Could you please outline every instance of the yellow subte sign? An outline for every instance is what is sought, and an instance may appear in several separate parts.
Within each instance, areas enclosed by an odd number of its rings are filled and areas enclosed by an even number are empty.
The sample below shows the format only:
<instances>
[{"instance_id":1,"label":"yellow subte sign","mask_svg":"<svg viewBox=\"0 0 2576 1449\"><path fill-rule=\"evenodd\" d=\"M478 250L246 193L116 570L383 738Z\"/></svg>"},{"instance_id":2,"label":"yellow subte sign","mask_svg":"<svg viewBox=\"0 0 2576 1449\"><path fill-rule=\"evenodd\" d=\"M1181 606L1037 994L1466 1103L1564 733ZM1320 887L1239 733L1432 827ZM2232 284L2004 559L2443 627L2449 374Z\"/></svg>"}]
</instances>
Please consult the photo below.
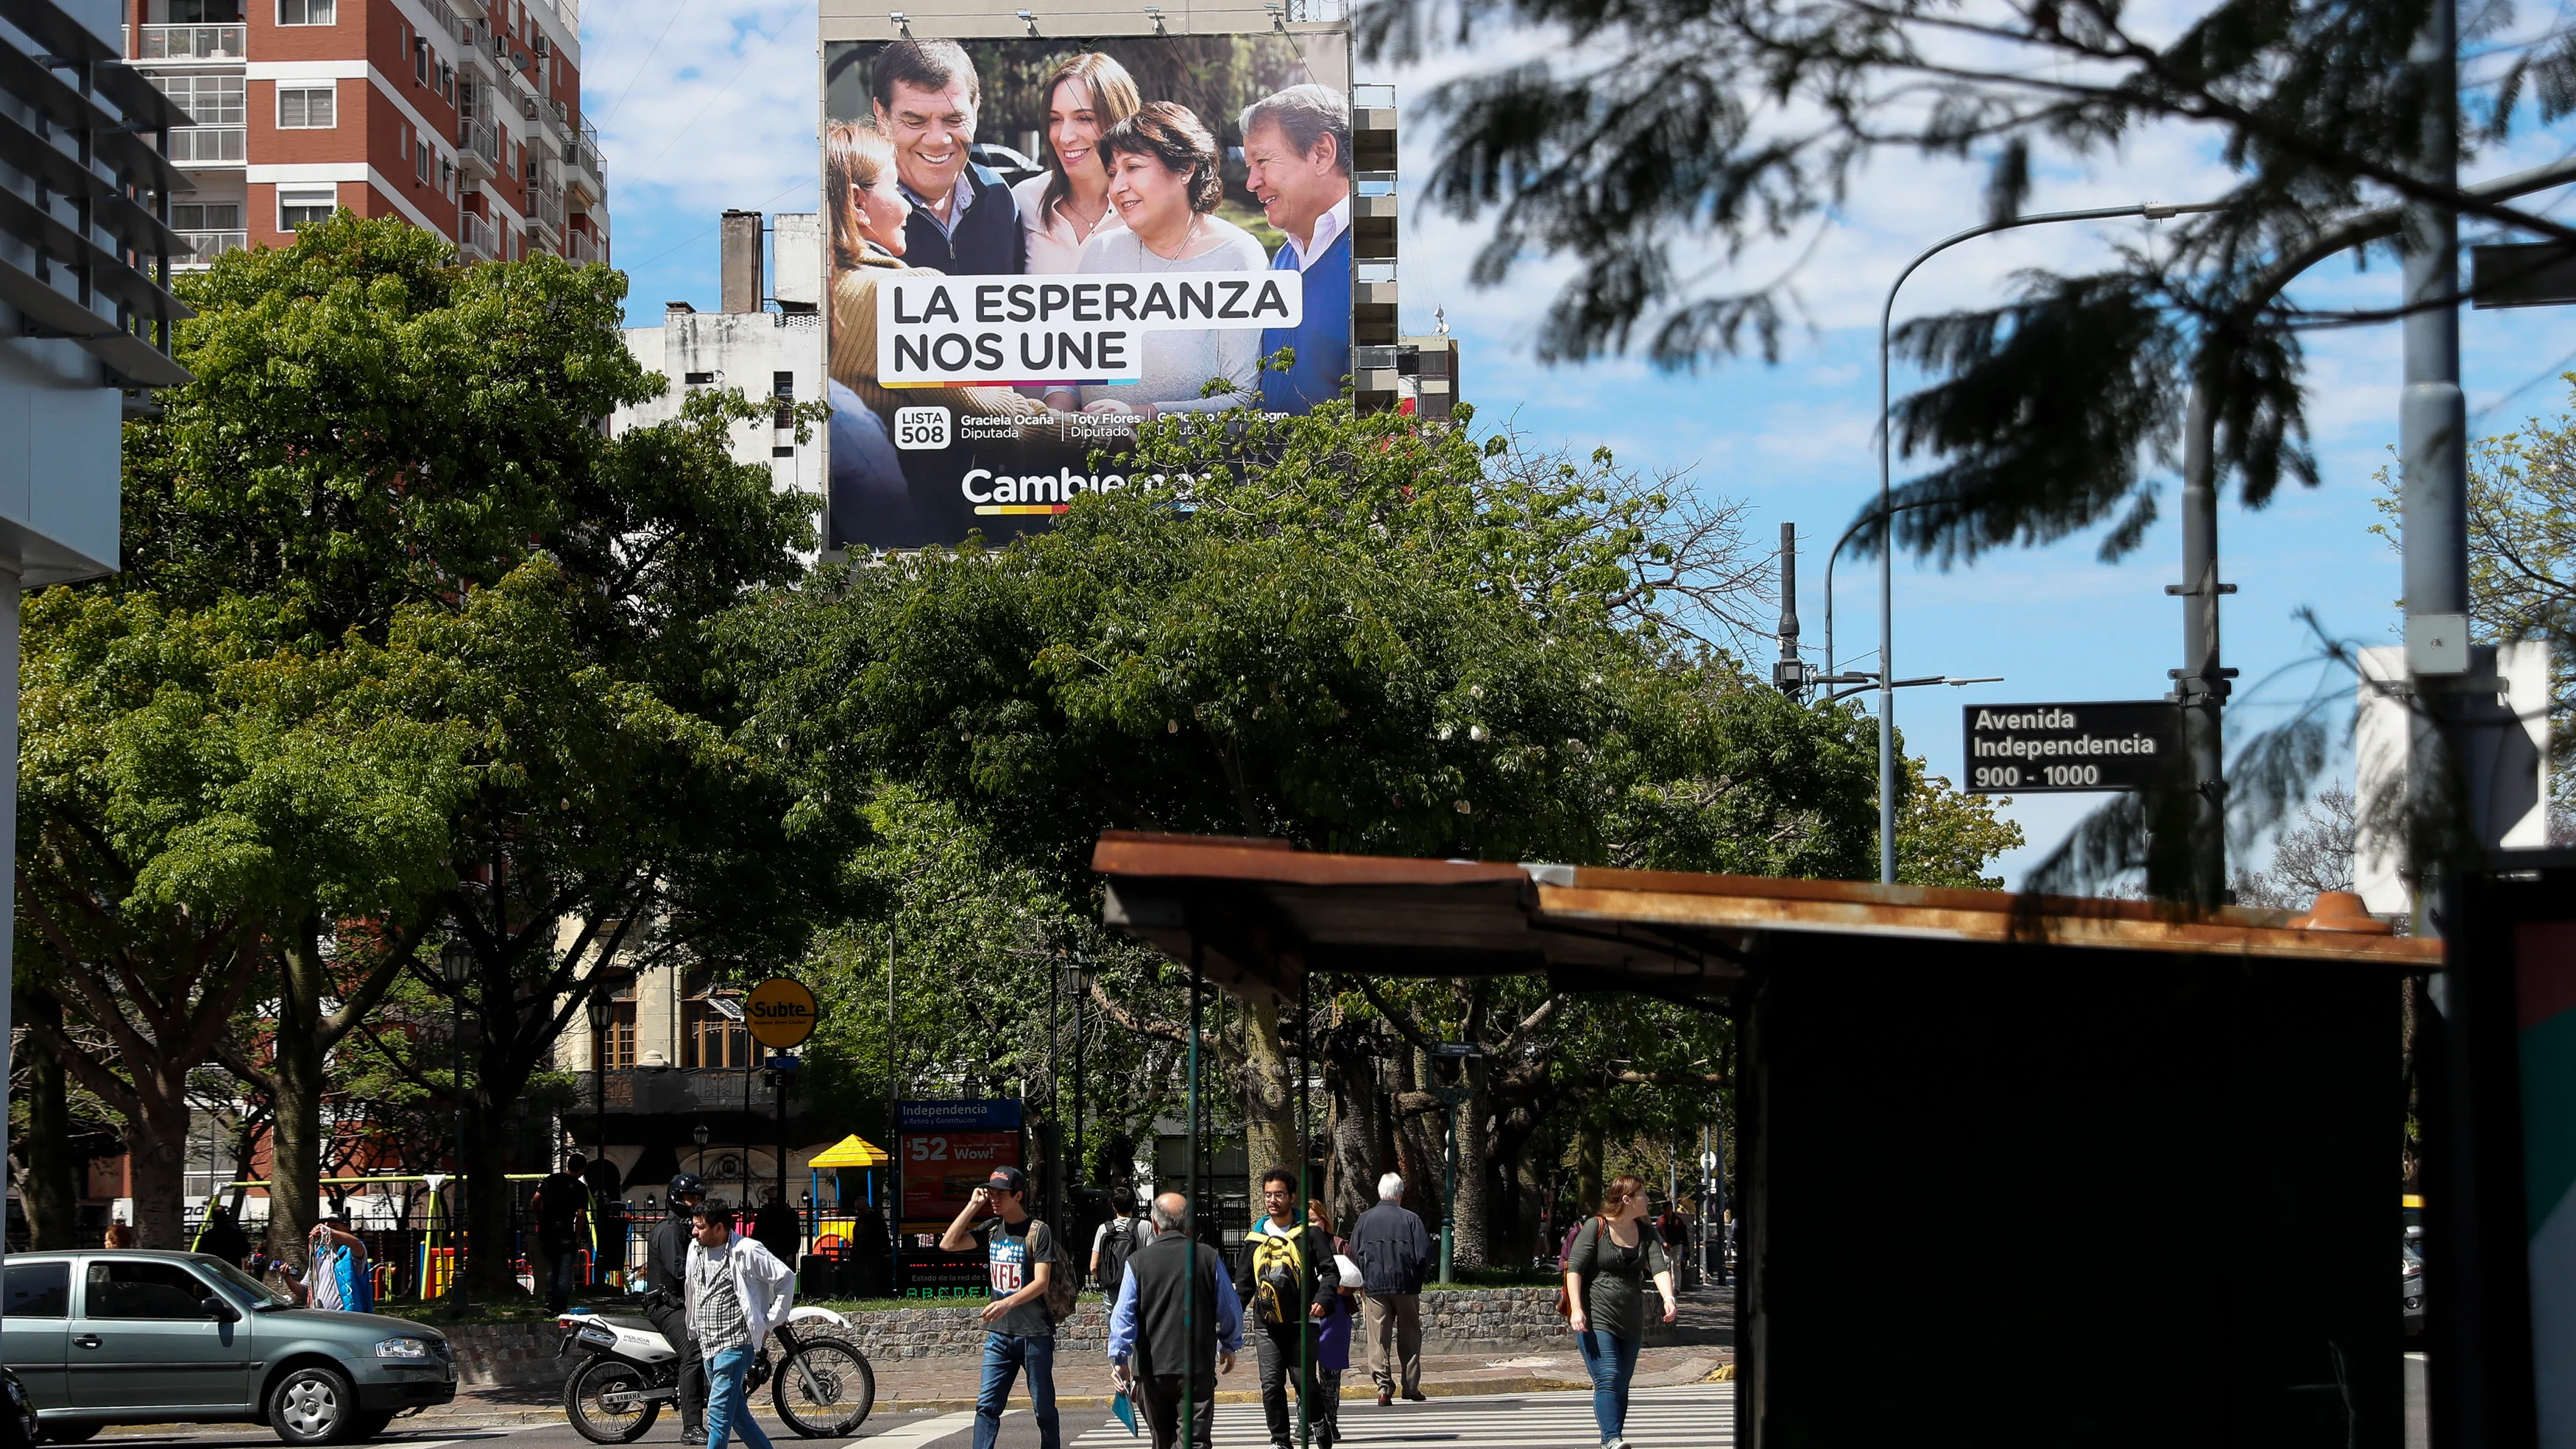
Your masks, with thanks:
<instances>
[{"instance_id":1,"label":"yellow subte sign","mask_svg":"<svg viewBox=\"0 0 2576 1449\"><path fill-rule=\"evenodd\" d=\"M756 985L747 997L745 1014L749 1033L762 1044L776 1051L789 1051L803 1043L813 1033L819 1014L815 997L803 984L789 978L771 978Z\"/></svg>"}]
</instances>

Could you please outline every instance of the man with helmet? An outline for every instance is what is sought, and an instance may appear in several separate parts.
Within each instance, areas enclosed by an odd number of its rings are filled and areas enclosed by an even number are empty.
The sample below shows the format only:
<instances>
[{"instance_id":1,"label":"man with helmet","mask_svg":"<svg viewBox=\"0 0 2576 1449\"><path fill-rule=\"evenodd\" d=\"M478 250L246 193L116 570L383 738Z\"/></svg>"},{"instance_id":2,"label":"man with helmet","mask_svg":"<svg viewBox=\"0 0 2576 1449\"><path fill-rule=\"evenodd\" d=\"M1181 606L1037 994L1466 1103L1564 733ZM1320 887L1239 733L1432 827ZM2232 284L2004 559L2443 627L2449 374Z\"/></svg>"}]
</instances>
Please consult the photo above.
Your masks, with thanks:
<instances>
[{"instance_id":1,"label":"man with helmet","mask_svg":"<svg viewBox=\"0 0 2576 1449\"><path fill-rule=\"evenodd\" d=\"M678 1396L684 1444L704 1443L707 1384L701 1347L688 1331L686 1303L687 1266L692 1237L692 1209L705 1199L703 1183L695 1173L682 1172L671 1178L666 1199L668 1216L654 1230L648 1242L646 1313L663 1337L680 1353Z\"/></svg>"}]
</instances>

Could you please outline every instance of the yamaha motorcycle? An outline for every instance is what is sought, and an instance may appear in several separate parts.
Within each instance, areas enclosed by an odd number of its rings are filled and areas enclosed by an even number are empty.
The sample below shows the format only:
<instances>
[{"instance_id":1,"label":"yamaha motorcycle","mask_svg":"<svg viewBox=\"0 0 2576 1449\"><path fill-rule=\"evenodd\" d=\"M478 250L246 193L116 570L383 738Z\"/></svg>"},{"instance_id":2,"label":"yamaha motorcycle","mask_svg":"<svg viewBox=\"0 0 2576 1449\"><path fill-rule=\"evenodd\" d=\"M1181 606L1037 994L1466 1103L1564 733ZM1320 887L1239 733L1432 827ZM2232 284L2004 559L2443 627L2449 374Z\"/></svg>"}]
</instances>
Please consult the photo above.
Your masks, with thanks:
<instances>
[{"instance_id":1,"label":"yamaha motorcycle","mask_svg":"<svg viewBox=\"0 0 2576 1449\"><path fill-rule=\"evenodd\" d=\"M665 1403L677 1405L680 1354L648 1318L577 1311L558 1317L564 1332L558 1358L582 1348L586 1355L565 1379L564 1404L570 1424L587 1439L600 1444L629 1444L649 1431ZM745 1379L746 1398L767 1382L778 1417L804 1437L849 1436L863 1423L873 1406L875 1388L871 1363L851 1341L818 1330L849 1328L848 1319L824 1308L796 1307L775 1334L782 1348L774 1365L766 1344Z\"/></svg>"}]
</instances>

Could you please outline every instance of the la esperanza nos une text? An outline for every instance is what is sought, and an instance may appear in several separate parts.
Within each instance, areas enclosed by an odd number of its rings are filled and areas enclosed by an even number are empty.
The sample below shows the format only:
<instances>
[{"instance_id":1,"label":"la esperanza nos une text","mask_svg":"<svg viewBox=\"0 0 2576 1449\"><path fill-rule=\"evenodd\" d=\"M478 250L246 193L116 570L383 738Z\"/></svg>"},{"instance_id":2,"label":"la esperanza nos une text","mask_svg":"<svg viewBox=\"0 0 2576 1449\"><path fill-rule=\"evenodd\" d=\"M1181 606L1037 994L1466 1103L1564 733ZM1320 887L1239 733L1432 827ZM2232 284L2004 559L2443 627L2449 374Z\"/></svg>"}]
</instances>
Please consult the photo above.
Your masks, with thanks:
<instances>
[{"instance_id":1,"label":"la esperanza nos une text","mask_svg":"<svg viewBox=\"0 0 2576 1449\"><path fill-rule=\"evenodd\" d=\"M1141 378L1143 337L1153 332L1293 328L1303 321L1302 275L1293 271L1249 273L1103 275L1046 279L993 276L908 276L887 278L877 289L878 381L888 387L972 384L997 385L1051 382L1127 383Z\"/></svg>"}]
</instances>

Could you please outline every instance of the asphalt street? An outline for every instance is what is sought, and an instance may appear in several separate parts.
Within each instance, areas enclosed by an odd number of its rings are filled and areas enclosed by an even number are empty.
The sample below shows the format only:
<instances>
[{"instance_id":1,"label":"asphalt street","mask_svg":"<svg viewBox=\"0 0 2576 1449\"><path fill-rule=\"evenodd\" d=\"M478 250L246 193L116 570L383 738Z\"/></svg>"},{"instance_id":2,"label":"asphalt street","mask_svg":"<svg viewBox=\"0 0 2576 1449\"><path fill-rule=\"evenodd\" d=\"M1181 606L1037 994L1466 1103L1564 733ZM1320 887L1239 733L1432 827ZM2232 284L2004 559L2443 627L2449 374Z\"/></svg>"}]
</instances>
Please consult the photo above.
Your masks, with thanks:
<instances>
[{"instance_id":1,"label":"asphalt street","mask_svg":"<svg viewBox=\"0 0 2576 1449\"><path fill-rule=\"evenodd\" d=\"M1486 1397L1456 1396L1383 1408L1361 1400L1343 1406L1344 1445L1406 1449L1596 1449L1600 1441L1588 1394L1560 1392ZM1639 1449L1712 1449L1732 1442L1733 1384L1717 1383L1638 1389L1633 1394L1626 1436ZM848 1440L798 1440L765 1416L761 1422L782 1449L810 1443L837 1449L964 1449L971 1442L972 1412L876 1415ZM414 1429L400 1421L374 1444L394 1449L590 1449L590 1443L561 1422L479 1428L449 1422ZM164 1444L196 1449L277 1449L279 1441L264 1428L219 1426L207 1428L115 1430L92 1443L134 1449ZM1065 1409L1061 1424L1065 1444L1083 1449L1144 1445L1104 1408ZM1267 1436L1258 1405L1224 1404L1217 1407L1215 1449L1265 1449ZM998 1449L1040 1449L1036 1427L1027 1410L1014 1408L1002 1421ZM638 1444L645 1449L678 1449L677 1423L665 1415Z\"/></svg>"}]
</instances>

